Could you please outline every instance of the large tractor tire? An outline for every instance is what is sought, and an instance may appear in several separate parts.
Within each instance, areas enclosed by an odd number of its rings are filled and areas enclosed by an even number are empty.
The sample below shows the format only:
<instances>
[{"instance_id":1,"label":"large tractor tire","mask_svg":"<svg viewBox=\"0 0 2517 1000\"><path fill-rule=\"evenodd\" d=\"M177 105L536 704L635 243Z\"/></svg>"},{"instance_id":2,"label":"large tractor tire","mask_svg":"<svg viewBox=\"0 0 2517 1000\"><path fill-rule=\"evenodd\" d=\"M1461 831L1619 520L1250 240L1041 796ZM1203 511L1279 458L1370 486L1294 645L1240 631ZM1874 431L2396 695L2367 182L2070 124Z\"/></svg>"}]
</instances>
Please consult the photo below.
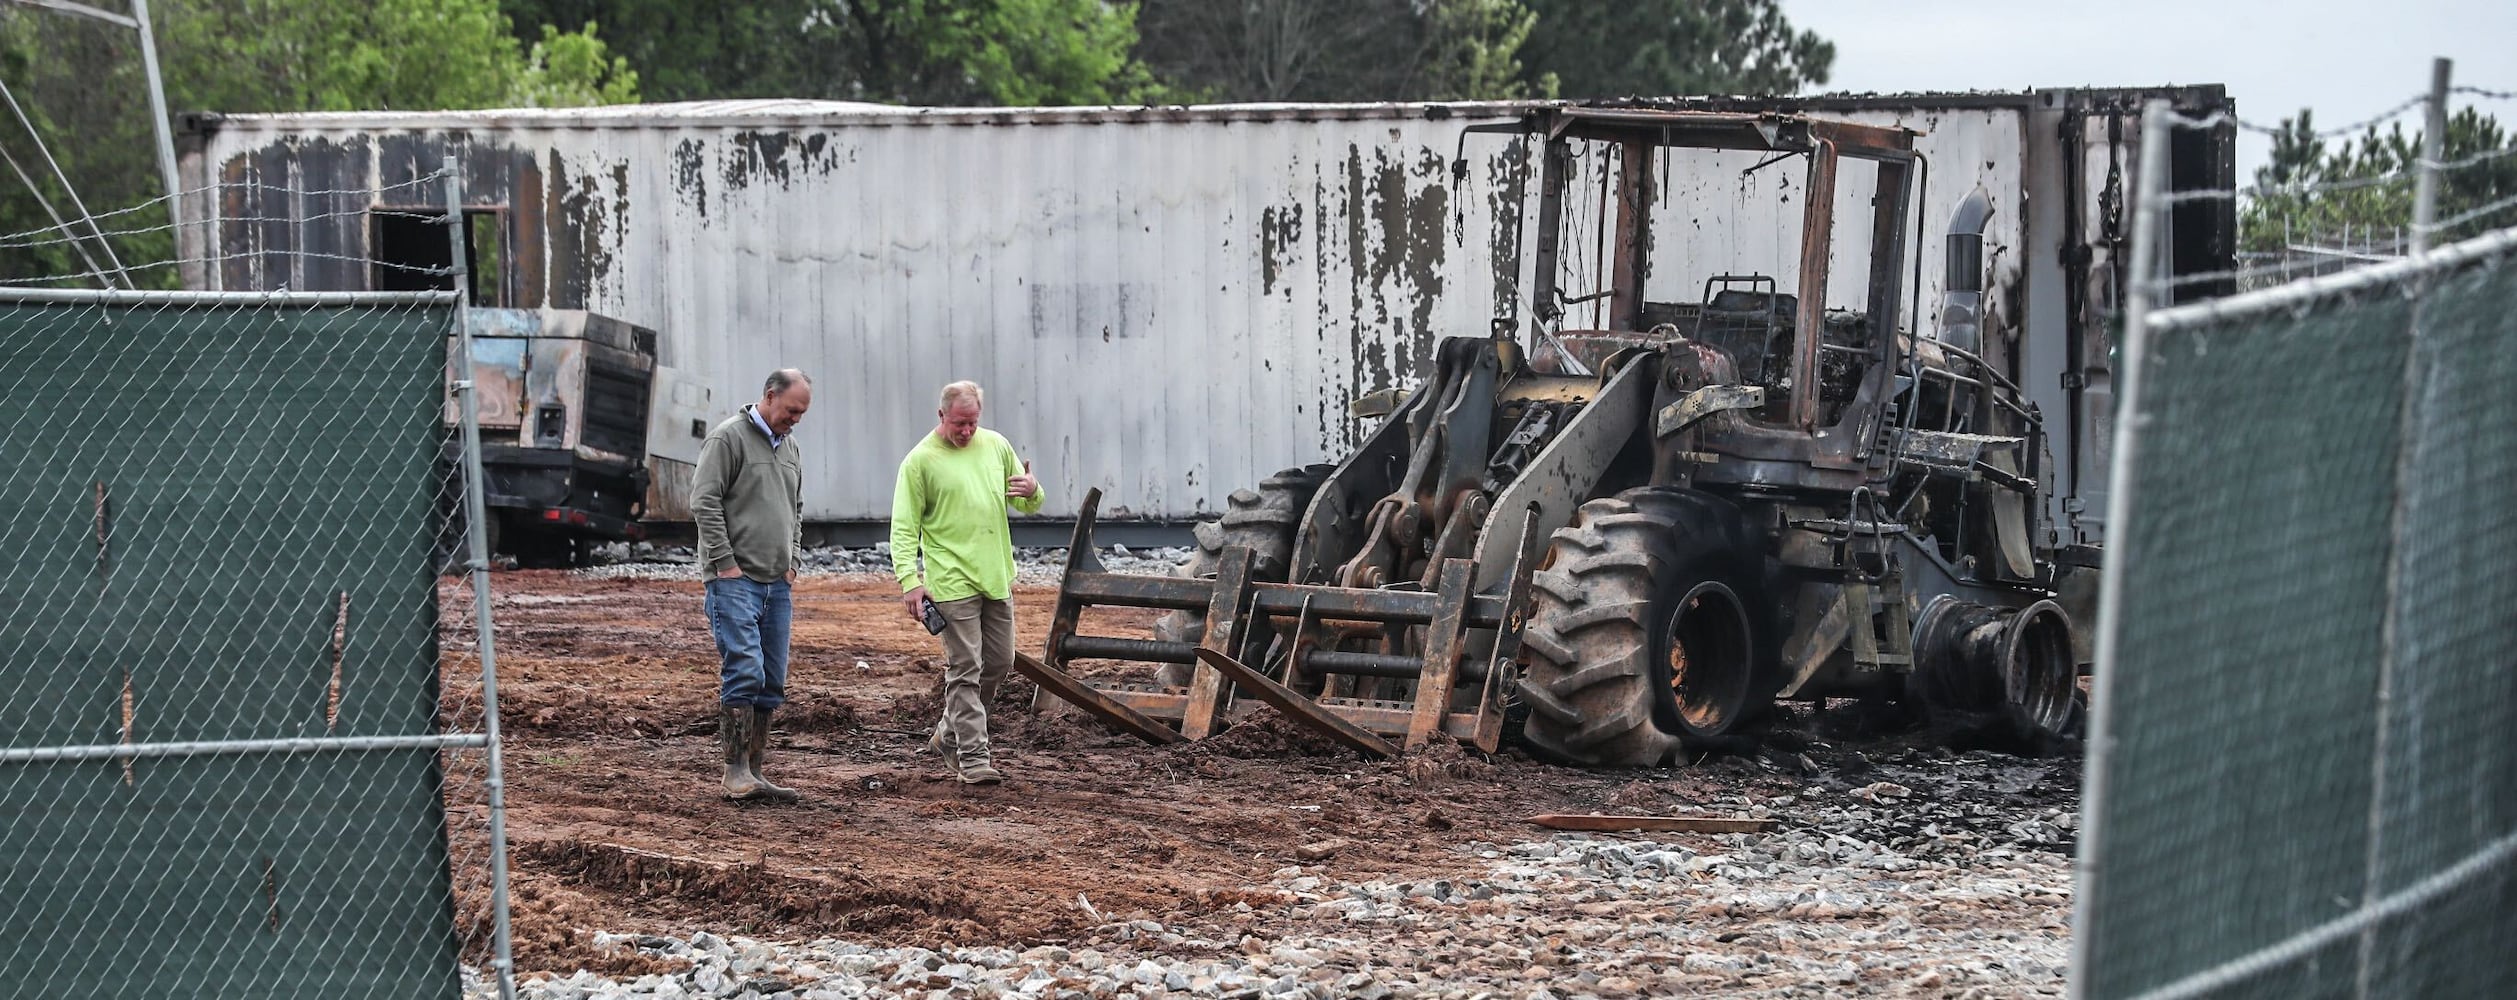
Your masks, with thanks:
<instances>
[{"instance_id":1,"label":"large tractor tire","mask_svg":"<svg viewBox=\"0 0 2517 1000\"><path fill-rule=\"evenodd\" d=\"M1686 490L1645 487L1583 504L1574 524L1553 534L1546 568L1533 575L1533 606L1522 638L1527 664L1517 694L1529 711L1522 738L1539 756L1578 766L1658 766L1687 745L1719 744L1772 697L1762 653L1770 628L1757 582L1760 561L1738 510L1724 500Z\"/></svg>"},{"instance_id":2,"label":"large tractor tire","mask_svg":"<svg viewBox=\"0 0 2517 1000\"><path fill-rule=\"evenodd\" d=\"M1252 550L1251 580L1262 582L1284 582L1293 543L1300 521L1318 489L1333 467L1325 464L1283 470L1263 480L1255 489L1236 490L1228 499L1228 508L1219 519L1199 522L1193 529L1196 545L1189 558L1174 567L1173 576L1210 579L1216 575L1224 548L1235 544ZM1156 620L1153 631L1157 639L1195 644L1203 640L1204 612L1173 611ZM1194 671L1190 665L1165 664L1158 673L1159 683L1185 687Z\"/></svg>"}]
</instances>

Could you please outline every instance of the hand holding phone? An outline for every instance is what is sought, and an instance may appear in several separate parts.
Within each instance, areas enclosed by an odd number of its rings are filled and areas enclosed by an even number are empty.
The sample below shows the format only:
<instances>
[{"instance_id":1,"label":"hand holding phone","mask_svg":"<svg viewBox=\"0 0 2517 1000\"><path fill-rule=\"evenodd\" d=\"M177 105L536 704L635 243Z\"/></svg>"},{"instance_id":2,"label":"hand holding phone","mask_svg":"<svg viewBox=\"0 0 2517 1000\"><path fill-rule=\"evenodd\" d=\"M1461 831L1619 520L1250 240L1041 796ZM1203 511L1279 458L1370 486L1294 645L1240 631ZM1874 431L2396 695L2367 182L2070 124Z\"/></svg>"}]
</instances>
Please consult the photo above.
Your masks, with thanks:
<instances>
[{"instance_id":1,"label":"hand holding phone","mask_svg":"<svg viewBox=\"0 0 2517 1000\"><path fill-rule=\"evenodd\" d=\"M947 627L947 621L934 601L930 598L922 599L921 610L921 620L926 630L932 635L940 635Z\"/></svg>"}]
</instances>

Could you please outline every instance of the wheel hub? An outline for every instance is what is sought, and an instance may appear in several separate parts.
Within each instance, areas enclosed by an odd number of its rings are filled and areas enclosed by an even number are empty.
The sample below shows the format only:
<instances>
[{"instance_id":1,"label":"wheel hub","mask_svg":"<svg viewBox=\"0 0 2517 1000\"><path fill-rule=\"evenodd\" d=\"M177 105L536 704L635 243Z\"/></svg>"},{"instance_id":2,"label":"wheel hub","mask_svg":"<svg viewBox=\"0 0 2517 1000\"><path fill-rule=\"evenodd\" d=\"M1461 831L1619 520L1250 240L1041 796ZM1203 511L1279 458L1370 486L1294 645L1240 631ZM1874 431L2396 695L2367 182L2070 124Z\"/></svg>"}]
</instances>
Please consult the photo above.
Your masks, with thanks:
<instances>
[{"instance_id":1,"label":"wheel hub","mask_svg":"<svg viewBox=\"0 0 2517 1000\"><path fill-rule=\"evenodd\" d=\"M1737 723L1744 713L1751 671L1749 629L1743 604L1729 587L1714 580L1697 584L1676 602L1663 634L1670 690L1679 717L1685 726L1698 735L1718 735Z\"/></svg>"}]
</instances>

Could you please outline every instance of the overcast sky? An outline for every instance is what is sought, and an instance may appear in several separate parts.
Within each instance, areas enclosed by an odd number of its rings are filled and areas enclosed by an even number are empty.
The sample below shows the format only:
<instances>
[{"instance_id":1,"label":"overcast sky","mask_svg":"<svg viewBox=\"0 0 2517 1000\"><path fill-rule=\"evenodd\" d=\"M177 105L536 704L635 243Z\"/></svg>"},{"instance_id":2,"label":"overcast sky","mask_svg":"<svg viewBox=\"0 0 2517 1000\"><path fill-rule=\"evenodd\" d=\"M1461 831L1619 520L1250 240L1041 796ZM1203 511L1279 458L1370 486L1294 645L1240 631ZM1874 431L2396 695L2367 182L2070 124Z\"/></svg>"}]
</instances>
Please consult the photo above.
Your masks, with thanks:
<instances>
[{"instance_id":1,"label":"overcast sky","mask_svg":"<svg viewBox=\"0 0 2517 1000\"><path fill-rule=\"evenodd\" d=\"M2270 126L2308 106L2321 129L2361 121L2427 89L2433 57L2454 59L2454 84L2517 92L2517 0L2017 0L2008 4L1969 0L1782 0L1787 19L1834 42L1837 54L1830 80L1820 91L2012 90L2036 87L2225 83L2242 117ZM2248 184L2270 145L2262 136L2240 134L2238 182ZM2466 98L2508 125L2517 127L2517 101ZM2419 117L2405 119L2407 131L2418 129Z\"/></svg>"}]
</instances>

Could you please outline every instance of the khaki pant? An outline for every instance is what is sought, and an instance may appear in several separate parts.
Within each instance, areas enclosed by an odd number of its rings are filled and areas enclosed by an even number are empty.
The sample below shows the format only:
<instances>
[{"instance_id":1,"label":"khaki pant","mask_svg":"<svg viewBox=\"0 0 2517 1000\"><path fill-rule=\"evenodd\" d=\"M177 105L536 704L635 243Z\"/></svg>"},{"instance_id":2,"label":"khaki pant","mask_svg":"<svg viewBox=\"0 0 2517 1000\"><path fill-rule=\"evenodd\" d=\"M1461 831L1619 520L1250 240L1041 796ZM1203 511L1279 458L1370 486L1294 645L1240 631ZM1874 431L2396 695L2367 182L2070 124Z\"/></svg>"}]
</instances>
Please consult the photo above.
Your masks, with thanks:
<instances>
[{"instance_id":1,"label":"khaki pant","mask_svg":"<svg viewBox=\"0 0 2517 1000\"><path fill-rule=\"evenodd\" d=\"M948 623L942 634L948 661L944 682L942 718L936 727L942 747L957 754L963 770L991 762L988 710L1013 663L1015 639L1012 602L975 595L965 599L936 603Z\"/></svg>"}]
</instances>

